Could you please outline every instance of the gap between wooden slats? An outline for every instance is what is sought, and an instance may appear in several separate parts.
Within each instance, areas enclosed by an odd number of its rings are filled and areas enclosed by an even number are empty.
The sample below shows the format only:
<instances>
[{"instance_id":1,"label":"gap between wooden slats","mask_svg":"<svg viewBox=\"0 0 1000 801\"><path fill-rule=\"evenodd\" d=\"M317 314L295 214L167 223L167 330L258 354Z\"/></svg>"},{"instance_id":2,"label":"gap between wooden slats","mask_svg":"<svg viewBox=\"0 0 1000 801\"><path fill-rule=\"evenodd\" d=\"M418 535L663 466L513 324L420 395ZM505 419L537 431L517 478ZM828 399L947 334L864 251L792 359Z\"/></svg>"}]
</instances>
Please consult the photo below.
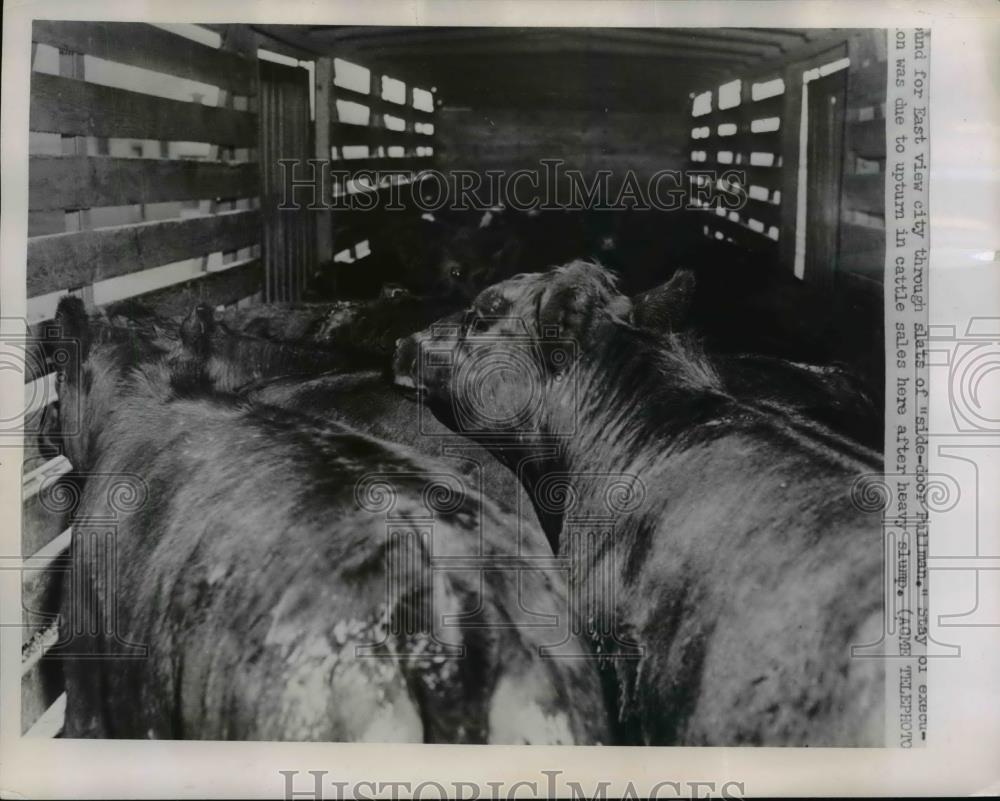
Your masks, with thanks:
<instances>
[{"instance_id":1,"label":"gap between wooden slats","mask_svg":"<svg viewBox=\"0 0 1000 801\"><path fill-rule=\"evenodd\" d=\"M37 20L33 22L32 41L75 52L217 86L247 95L253 92L254 64L237 55L196 42L174 33L144 23L44 21Z\"/></svg>"}]
</instances>

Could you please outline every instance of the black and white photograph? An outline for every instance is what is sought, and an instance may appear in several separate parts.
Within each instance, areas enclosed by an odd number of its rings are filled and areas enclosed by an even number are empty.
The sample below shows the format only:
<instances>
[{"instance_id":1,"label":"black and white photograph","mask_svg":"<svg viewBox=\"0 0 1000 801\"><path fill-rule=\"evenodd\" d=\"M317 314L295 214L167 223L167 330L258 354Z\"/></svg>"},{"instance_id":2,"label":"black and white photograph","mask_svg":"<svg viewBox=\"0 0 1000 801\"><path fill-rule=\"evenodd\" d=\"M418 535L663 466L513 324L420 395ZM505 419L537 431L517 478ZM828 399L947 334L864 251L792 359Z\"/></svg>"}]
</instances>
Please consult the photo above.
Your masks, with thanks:
<instances>
[{"instance_id":1,"label":"black and white photograph","mask_svg":"<svg viewBox=\"0 0 1000 801\"><path fill-rule=\"evenodd\" d=\"M540 746L669 746L924 749L934 730L928 663L958 652L932 630L929 515L954 508L958 481L928 467L929 263L932 28L729 25L723 15L702 25L592 25L567 17L563 25L332 24L254 20L170 22L38 15L31 22L27 127L23 307L17 350L26 396L17 432L5 423L3 446L21 447L19 611L3 636L20 638L20 738L29 741L129 740ZM306 773L274 779L275 792L313 791ZM712 785L710 797L743 797L745 787Z\"/></svg>"}]
</instances>

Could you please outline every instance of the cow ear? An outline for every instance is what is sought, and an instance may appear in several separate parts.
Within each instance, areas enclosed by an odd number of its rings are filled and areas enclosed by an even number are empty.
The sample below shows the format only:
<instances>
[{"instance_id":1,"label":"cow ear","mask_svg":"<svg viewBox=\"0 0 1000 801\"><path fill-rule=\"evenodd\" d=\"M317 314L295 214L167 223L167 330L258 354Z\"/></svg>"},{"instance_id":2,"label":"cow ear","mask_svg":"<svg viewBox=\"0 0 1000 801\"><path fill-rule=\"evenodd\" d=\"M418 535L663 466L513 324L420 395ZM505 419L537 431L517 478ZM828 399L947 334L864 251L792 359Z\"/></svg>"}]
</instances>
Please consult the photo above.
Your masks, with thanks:
<instances>
[{"instance_id":1,"label":"cow ear","mask_svg":"<svg viewBox=\"0 0 1000 801\"><path fill-rule=\"evenodd\" d=\"M555 335L579 339L586 335L592 301L586 288L560 282L545 290L539 306L538 321L543 336Z\"/></svg>"},{"instance_id":2,"label":"cow ear","mask_svg":"<svg viewBox=\"0 0 1000 801\"><path fill-rule=\"evenodd\" d=\"M680 330L685 326L693 300L696 283L695 274L689 270L678 270L669 281L634 297L632 303L632 321L634 325L651 330L663 332Z\"/></svg>"},{"instance_id":3,"label":"cow ear","mask_svg":"<svg viewBox=\"0 0 1000 801\"><path fill-rule=\"evenodd\" d=\"M204 304L197 304L189 313L182 323L180 329L180 338L186 352L190 355L200 358L207 358L211 352L211 340L215 327L214 314L212 308Z\"/></svg>"},{"instance_id":4,"label":"cow ear","mask_svg":"<svg viewBox=\"0 0 1000 801\"><path fill-rule=\"evenodd\" d=\"M52 350L57 373L61 380L74 381L79 375L82 364L88 359L93 335L90 326L89 318L82 299L76 296L67 295L60 299L54 318L57 328L56 341Z\"/></svg>"},{"instance_id":5,"label":"cow ear","mask_svg":"<svg viewBox=\"0 0 1000 801\"><path fill-rule=\"evenodd\" d=\"M556 270L550 285L545 289L539 303L538 324L543 337L555 336L575 341L580 348L588 348L602 317L606 312L619 317L629 304L628 299L617 293L612 276L599 266L584 262L575 262Z\"/></svg>"}]
</instances>

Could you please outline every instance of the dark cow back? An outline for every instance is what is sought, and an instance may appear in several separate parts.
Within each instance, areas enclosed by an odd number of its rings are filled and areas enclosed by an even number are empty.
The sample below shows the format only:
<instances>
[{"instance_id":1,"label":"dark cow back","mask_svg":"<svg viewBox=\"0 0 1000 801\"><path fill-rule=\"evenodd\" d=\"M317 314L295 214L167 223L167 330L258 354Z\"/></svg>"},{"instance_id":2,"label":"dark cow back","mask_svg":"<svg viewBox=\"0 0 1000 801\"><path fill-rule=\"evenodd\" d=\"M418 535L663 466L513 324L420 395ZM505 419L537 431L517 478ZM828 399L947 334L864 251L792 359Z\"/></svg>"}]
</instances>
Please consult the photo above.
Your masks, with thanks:
<instances>
[{"instance_id":1,"label":"dark cow back","mask_svg":"<svg viewBox=\"0 0 1000 801\"><path fill-rule=\"evenodd\" d=\"M731 378L686 334L657 335L603 269L577 262L546 274L524 274L481 293L459 323L429 329L400 344L395 362L399 383L416 389L441 420L457 430L473 431L484 443L500 433L527 448L556 448L521 474L529 494L561 515L560 553L572 561L572 592L593 600L582 611L618 691L617 722L633 742L665 745L876 745L884 742L884 671L880 659L852 658L852 647L878 643L882 630L883 559L880 524L853 505L850 492L857 477L882 469L878 455L801 413L803 407L818 400L823 387L809 384L801 407L754 401L760 366ZM530 382L494 367L514 361L529 365ZM792 366L781 369L798 380L806 377Z\"/></svg>"},{"instance_id":2,"label":"dark cow back","mask_svg":"<svg viewBox=\"0 0 1000 801\"><path fill-rule=\"evenodd\" d=\"M84 483L73 538L74 588L65 595L58 652L64 661L67 691L65 736L80 737L546 743L607 741L596 676L568 631L568 612L558 575L528 560L545 553L512 554L506 540L494 535L518 525L491 503L472 496L438 463L345 426L215 392L203 359L184 349L161 350L142 361L125 357L118 343L96 342L84 349L78 372L66 372L60 403L78 407L87 429L73 456ZM89 337L81 308L66 302L59 310L68 333L84 342ZM543 659L544 647L560 644L568 659ZM114 521L96 531L85 522Z\"/></svg>"}]
</instances>

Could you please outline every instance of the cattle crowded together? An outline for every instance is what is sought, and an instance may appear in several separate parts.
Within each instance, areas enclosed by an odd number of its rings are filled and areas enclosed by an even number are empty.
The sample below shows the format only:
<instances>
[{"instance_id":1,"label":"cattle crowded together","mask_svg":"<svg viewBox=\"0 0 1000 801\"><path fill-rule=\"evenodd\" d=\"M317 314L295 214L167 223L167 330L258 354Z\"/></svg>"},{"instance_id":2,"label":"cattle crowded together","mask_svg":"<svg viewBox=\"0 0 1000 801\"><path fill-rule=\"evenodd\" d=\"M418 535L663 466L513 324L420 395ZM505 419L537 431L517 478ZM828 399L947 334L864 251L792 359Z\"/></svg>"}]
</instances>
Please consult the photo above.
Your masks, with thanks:
<instances>
[{"instance_id":1,"label":"cattle crowded together","mask_svg":"<svg viewBox=\"0 0 1000 801\"><path fill-rule=\"evenodd\" d=\"M59 411L49 433L72 463L80 494L75 520L116 520L110 543L75 525L73 591L64 590L60 637L67 691L64 737L643 745L881 745L885 669L879 659L852 658L852 647L875 643L883 636L880 522L851 504L850 490L857 475L879 471L877 405L843 364L810 364L767 351L713 352L697 327L698 271L676 269L663 284L639 292L594 260L530 262L526 249L491 230L489 243L453 237L438 255L440 283L388 291L377 299L248 307L220 313L198 305L182 320L165 319L135 305L91 314L75 296L59 302L59 336L80 345L60 367ZM136 502L124 507L115 489L125 480ZM595 249L614 249L612 231L595 239ZM490 269L469 248L497 257Z\"/></svg>"}]
</instances>

